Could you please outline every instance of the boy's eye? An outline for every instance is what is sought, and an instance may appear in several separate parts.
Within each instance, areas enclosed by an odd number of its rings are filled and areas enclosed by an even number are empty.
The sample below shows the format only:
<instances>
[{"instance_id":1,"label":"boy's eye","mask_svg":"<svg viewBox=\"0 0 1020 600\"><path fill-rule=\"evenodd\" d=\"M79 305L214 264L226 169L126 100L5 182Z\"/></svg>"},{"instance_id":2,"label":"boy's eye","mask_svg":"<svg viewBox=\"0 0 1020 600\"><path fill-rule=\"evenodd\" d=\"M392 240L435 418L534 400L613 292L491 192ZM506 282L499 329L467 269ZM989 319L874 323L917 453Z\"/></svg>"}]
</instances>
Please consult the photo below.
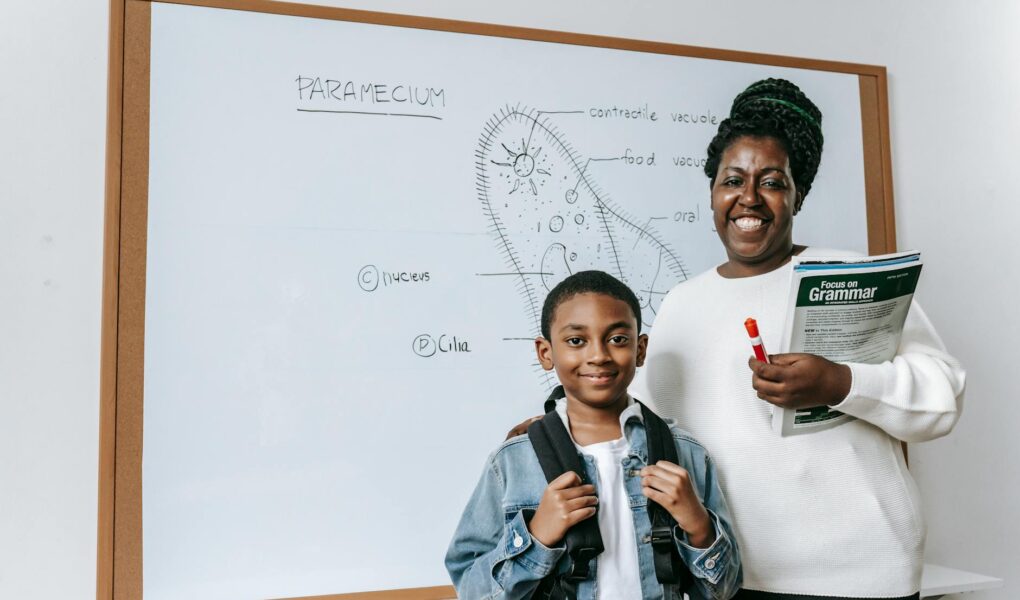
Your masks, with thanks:
<instances>
[{"instance_id":1,"label":"boy's eye","mask_svg":"<svg viewBox=\"0 0 1020 600\"><path fill-rule=\"evenodd\" d=\"M583 345L584 341L581 337L570 337L565 340L565 343L569 346L579 346Z\"/></svg>"},{"instance_id":2,"label":"boy's eye","mask_svg":"<svg viewBox=\"0 0 1020 600\"><path fill-rule=\"evenodd\" d=\"M615 345L627 345L629 342L629 337L625 335L619 334L621 335L615 335L610 338L609 342Z\"/></svg>"}]
</instances>

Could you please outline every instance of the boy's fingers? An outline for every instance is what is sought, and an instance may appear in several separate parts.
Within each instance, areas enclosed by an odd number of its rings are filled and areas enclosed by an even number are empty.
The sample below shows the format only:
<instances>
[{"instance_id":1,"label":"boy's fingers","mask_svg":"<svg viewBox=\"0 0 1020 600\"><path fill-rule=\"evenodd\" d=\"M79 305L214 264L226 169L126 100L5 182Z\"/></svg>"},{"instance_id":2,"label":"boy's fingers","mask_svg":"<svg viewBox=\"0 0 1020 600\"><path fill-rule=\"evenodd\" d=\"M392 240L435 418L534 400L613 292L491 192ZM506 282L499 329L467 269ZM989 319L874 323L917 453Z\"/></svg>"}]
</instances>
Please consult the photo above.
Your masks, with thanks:
<instances>
[{"instance_id":1,"label":"boy's fingers","mask_svg":"<svg viewBox=\"0 0 1020 600\"><path fill-rule=\"evenodd\" d=\"M685 477L688 476L688 471L676 464L665 460L659 460L654 466L681 477Z\"/></svg>"},{"instance_id":2,"label":"boy's fingers","mask_svg":"<svg viewBox=\"0 0 1020 600\"><path fill-rule=\"evenodd\" d=\"M669 493L677 488L677 482L662 477L652 476L646 476L641 483L644 488L650 488L665 493Z\"/></svg>"},{"instance_id":3,"label":"boy's fingers","mask_svg":"<svg viewBox=\"0 0 1020 600\"><path fill-rule=\"evenodd\" d=\"M575 486L581 483L581 480L577 473L573 471L566 471L548 484L548 488L560 490Z\"/></svg>"},{"instance_id":4,"label":"boy's fingers","mask_svg":"<svg viewBox=\"0 0 1020 600\"><path fill-rule=\"evenodd\" d=\"M572 526L595 515L597 510L593 507L584 507L567 514L567 520L571 527Z\"/></svg>"},{"instance_id":5,"label":"boy's fingers","mask_svg":"<svg viewBox=\"0 0 1020 600\"><path fill-rule=\"evenodd\" d=\"M594 496L595 492L594 486L590 484L586 484L584 485L578 485L566 488L558 491L558 496L563 500L570 500L581 497L588 496Z\"/></svg>"},{"instance_id":6,"label":"boy's fingers","mask_svg":"<svg viewBox=\"0 0 1020 600\"><path fill-rule=\"evenodd\" d=\"M642 493L647 497L654 500L660 504L666 504L661 501L666 499L666 495L662 492L653 487L643 486L642 489Z\"/></svg>"},{"instance_id":7,"label":"boy's fingers","mask_svg":"<svg viewBox=\"0 0 1020 600\"><path fill-rule=\"evenodd\" d=\"M644 467L641 472L642 476L651 477L656 477L669 482L678 483L690 476L687 470L673 463L662 460L653 465Z\"/></svg>"},{"instance_id":8,"label":"boy's fingers","mask_svg":"<svg viewBox=\"0 0 1020 600\"><path fill-rule=\"evenodd\" d=\"M564 506L568 512L573 512L584 508L596 506L598 502L597 496L589 495L579 497L567 501Z\"/></svg>"},{"instance_id":9,"label":"boy's fingers","mask_svg":"<svg viewBox=\"0 0 1020 600\"><path fill-rule=\"evenodd\" d=\"M642 487L642 494L664 507L672 505L676 500L667 493L651 487Z\"/></svg>"},{"instance_id":10,"label":"boy's fingers","mask_svg":"<svg viewBox=\"0 0 1020 600\"><path fill-rule=\"evenodd\" d=\"M665 482L673 479L673 473L655 465L650 465L645 467L641 471L642 481L654 479L663 481Z\"/></svg>"},{"instance_id":11,"label":"boy's fingers","mask_svg":"<svg viewBox=\"0 0 1020 600\"><path fill-rule=\"evenodd\" d=\"M660 481L666 483L675 483L679 481L679 475L656 465L650 465L641 470L642 482L653 481Z\"/></svg>"}]
</instances>

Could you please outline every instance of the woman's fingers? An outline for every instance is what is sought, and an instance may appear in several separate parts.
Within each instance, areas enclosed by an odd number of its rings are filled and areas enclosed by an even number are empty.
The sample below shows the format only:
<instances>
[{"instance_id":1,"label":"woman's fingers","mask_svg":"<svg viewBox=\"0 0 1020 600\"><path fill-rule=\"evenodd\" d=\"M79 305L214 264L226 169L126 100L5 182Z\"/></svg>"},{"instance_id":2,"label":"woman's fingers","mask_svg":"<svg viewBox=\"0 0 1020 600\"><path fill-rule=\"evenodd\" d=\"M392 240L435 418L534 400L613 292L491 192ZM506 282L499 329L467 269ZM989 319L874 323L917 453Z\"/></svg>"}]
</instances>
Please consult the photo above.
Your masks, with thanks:
<instances>
[{"instance_id":1,"label":"woman's fingers","mask_svg":"<svg viewBox=\"0 0 1020 600\"><path fill-rule=\"evenodd\" d=\"M541 416L535 416L529 418L513 427L507 434L505 440L508 440L514 437L527 433L527 430L531 423L544 417Z\"/></svg>"},{"instance_id":2,"label":"woman's fingers","mask_svg":"<svg viewBox=\"0 0 1020 600\"><path fill-rule=\"evenodd\" d=\"M752 372L754 378L776 382L783 381L789 374L789 366L785 364L771 364L763 362L751 357L747 363Z\"/></svg>"}]
</instances>

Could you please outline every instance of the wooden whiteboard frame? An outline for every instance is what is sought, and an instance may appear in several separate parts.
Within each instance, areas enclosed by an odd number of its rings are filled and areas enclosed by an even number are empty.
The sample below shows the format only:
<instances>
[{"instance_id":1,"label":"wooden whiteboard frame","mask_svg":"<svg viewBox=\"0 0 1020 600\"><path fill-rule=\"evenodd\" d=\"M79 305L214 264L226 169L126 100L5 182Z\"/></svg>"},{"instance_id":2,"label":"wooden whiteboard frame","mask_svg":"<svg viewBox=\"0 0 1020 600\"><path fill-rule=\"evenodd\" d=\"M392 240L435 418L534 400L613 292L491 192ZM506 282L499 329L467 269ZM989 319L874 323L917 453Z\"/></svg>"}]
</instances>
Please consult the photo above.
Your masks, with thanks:
<instances>
[{"instance_id":1,"label":"wooden whiteboard frame","mask_svg":"<svg viewBox=\"0 0 1020 600\"><path fill-rule=\"evenodd\" d=\"M704 48L617 38L262 0L111 0L108 85L107 150L100 403L100 448L97 559L97 600L142 599L142 484L144 339L149 129L149 59L152 1L189 5L481 35L843 73L858 74L861 106L868 242L869 254L896 251L888 114L887 80L885 67ZM427 588L319 596L315 600L370 600L374 599L433 600L456 597L451 585Z\"/></svg>"}]
</instances>

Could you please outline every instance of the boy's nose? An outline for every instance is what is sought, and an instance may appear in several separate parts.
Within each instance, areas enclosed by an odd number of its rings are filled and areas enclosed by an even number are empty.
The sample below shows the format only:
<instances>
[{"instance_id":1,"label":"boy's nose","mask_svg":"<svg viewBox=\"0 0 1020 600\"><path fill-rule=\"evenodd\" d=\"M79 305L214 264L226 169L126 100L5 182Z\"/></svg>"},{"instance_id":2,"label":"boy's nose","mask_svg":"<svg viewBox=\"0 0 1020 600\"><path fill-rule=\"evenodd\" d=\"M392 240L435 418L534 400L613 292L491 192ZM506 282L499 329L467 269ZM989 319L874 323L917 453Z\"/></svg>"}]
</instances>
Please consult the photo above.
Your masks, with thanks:
<instances>
[{"instance_id":1,"label":"boy's nose","mask_svg":"<svg viewBox=\"0 0 1020 600\"><path fill-rule=\"evenodd\" d=\"M594 343L590 345L591 353L589 356L589 361L595 363L602 363L609 359L608 347L602 343Z\"/></svg>"}]
</instances>

